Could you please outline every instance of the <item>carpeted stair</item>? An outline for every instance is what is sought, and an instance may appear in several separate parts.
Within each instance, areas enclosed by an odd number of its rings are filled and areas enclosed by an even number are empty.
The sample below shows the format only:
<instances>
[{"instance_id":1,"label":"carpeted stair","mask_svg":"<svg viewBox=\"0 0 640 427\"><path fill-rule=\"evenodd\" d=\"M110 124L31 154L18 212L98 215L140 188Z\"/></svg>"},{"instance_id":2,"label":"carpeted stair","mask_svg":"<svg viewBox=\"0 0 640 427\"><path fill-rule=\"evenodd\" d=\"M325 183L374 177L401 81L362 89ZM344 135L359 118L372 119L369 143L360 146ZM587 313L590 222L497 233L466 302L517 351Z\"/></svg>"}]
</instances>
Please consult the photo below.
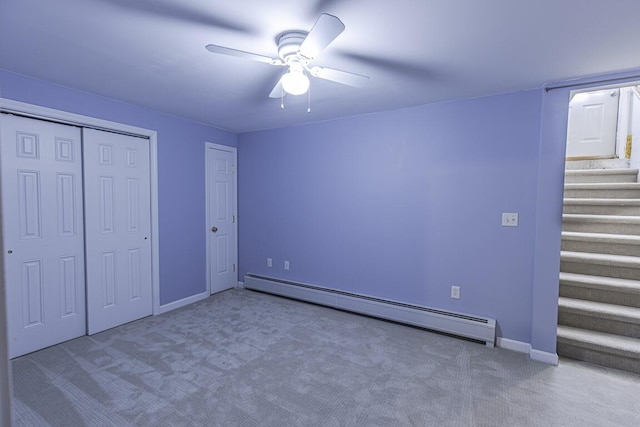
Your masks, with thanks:
<instances>
[{"instance_id":1,"label":"carpeted stair","mask_svg":"<svg viewBox=\"0 0 640 427\"><path fill-rule=\"evenodd\" d=\"M565 177L565 183L558 322L557 352L561 356L582 360L614 368L640 373L640 186L637 169L597 169L571 170L567 169Z\"/></svg>"}]
</instances>

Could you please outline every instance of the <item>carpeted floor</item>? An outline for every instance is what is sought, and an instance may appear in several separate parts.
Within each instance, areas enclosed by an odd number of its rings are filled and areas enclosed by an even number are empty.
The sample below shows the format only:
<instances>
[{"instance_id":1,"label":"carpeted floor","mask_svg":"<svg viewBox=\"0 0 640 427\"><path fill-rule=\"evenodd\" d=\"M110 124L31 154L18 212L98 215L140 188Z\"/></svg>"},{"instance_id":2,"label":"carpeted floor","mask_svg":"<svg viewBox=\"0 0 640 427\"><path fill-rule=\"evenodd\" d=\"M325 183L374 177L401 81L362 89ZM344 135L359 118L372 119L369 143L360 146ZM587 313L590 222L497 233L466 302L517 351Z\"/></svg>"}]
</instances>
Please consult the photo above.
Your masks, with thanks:
<instances>
[{"instance_id":1,"label":"carpeted floor","mask_svg":"<svg viewBox=\"0 0 640 427\"><path fill-rule=\"evenodd\" d=\"M161 316L151 317L89 337L83 337L13 360L15 421L18 426L478 426L640 426L640 376L563 359L558 367L530 361L529 356L387 322L244 290L231 290Z\"/></svg>"}]
</instances>

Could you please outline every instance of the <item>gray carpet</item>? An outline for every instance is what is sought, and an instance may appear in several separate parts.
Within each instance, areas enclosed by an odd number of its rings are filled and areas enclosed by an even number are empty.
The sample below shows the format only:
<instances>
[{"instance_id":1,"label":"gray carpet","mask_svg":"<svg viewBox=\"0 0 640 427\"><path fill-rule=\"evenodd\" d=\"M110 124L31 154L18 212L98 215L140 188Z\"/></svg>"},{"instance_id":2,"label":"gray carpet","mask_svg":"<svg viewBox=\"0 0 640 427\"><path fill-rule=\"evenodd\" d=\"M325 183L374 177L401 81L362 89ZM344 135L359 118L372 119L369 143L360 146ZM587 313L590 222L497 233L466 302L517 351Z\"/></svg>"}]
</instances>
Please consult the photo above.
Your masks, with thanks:
<instances>
[{"instance_id":1,"label":"gray carpet","mask_svg":"<svg viewBox=\"0 0 640 427\"><path fill-rule=\"evenodd\" d=\"M383 321L244 290L231 290L161 316L151 317L89 337L83 337L13 360L15 420L18 426L450 426L640 426L640 376L563 359L558 367L531 361L528 356Z\"/></svg>"}]
</instances>

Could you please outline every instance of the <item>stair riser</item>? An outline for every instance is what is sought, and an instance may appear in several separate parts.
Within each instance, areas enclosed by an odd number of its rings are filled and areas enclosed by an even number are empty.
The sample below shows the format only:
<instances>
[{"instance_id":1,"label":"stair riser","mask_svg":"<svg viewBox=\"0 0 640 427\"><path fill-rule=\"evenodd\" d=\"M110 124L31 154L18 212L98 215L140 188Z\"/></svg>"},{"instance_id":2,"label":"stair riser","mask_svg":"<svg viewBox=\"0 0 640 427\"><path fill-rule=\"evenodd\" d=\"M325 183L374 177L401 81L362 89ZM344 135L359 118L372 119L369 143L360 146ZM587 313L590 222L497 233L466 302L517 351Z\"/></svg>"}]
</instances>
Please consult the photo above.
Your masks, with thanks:
<instances>
[{"instance_id":1,"label":"stair riser","mask_svg":"<svg viewBox=\"0 0 640 427\"><path fill-rule=\"evenodd\" d=\"M592 288L588 288L580 285L563 283L561 281L560 286L560 296L565 297L585 300L640 308L640 294L631 292L614 291Z\"/></svg>"},{"instance_id":2,"label":"stair riser","mask_svg":"<svg viewBox=\"0 0 640 427\"><path fill-rule=\"evenodd\" d=\"M612 183L633 182L637 182L637 175L633 174L623 173L618 174L604 174L592 175L588 174L584 175L575 175L573 174L565 176L565 183Z\"/></svg>"},{"instance_id":3,"label":"stair riser","mask_svg":"<svg viewBox=\"0 0 640 427\"><path fill-rule=\"evenodd\" d=\"M588 241L563 239L561 247L563 251L585 252L594 253L635 256L640 257L640 244L630 244L612 243Z\"/></svg>"},{"instance_id":4,"label":"stair riser","mask_svg":"<svg viewBox=\"0 0 640 427\"><path fill-rule=\"evenodd\" d=\"M598 331L613 334L635 338L640 338L640 325L621 321L616 321L592 316L587 313L577 313L573 312L567 313L560 306L558 316L558 324L563 325L570 326L594 331Z\"/></svg>"},{"instance_id":5,"label":"stair riser","mask_svg":"<svg viewBox=\"0 0 640 427\"><path fill-rule=\"evenodd\" d=\"M565 198L604 198L627 199L635 199L640 198L640 189L569 189L565 188L564 195Z\"/></svg>"},{"instance_id":6,"label":"stair riser","mask_svg":"<svg viewBox=\"0 0 640 427\"><path fill-rule=\"evenodd\" d=\"M574 221L569 221L565 220L562 224L562 231L586 232L595 233L619 234L640 235L640 224L628 223L621 223L611 222L611 223L591 221L582 221L578 220Z\"/></svg>"},{"instance_id":7,"label":"stair riser","mask_svg":"<svg viewBox=\"0 0 640 427\"><path fill-rule=\"evenodd\" d=\"M640 280L640 269L621 266L609 265L601 265L588 263L569 261L561 261L561 272L573 273L597 276L620 278L636 280Z\"/></svg>"},{"instance_id":8,"label":"stair riser","mask_svg":"<svg viewBox=\"0 0 640 427\"><path fill-rule=\"evenodd\" d=\"M640 206L608 205L581 205L565 204L563 208L563 213L568 214L604 215L640 216Z\"/></svg>"},{"instance_id":9,"label":"stair riser","mask_svg":"<svg viewBox=\"0 0 640 427\"><path fill-rule=\"evenodd\" d=\"M603 352L586 348L580 347L570 343L566 343L559 340L557 344L557 351L558 355L587 362L640 374L640 355L636 359Z\"/></svg>"}]
</instances>

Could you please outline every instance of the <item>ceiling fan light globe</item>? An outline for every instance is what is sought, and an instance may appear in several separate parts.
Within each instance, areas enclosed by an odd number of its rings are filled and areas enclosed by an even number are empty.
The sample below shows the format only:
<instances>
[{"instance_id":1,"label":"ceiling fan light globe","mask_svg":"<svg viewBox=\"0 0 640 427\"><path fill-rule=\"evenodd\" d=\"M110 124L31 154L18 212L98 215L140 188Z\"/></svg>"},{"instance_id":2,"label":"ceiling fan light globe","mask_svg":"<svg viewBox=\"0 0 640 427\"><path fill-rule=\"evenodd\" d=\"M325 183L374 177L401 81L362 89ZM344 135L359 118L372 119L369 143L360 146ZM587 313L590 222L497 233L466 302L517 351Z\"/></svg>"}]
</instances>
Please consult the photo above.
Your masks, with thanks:
<instances>
[{"instance_id":1,"label":"ceiling fan light globe","mask_svg":"<svg viewBox=\"0 0 640 427\"><path fill-rule=\"evenodd\" d=\"M309 88L310 83L308 78L303 72L297 71L290 71L283 76L281 81L283 89L289 94L294 95L301 95L307 92Z\"/></svg>"}]
</instances>

